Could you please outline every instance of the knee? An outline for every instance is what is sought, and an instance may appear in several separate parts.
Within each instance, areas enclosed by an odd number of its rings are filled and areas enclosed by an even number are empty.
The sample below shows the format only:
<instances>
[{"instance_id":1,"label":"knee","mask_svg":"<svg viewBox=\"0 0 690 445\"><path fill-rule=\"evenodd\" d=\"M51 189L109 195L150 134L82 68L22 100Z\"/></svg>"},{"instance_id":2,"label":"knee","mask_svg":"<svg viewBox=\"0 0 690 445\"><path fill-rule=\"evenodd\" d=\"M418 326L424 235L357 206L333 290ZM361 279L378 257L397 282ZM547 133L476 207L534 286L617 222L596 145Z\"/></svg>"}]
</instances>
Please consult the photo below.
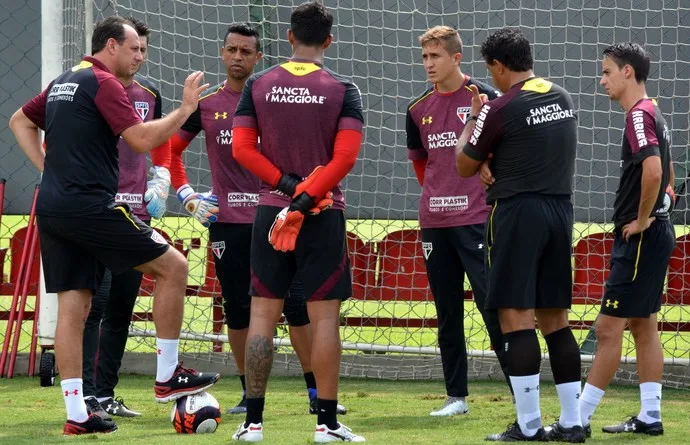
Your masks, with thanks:
<instances>
[{"instance_id":1,"label":"knee","mask_svg":"<svg viewBox=\"0 0 690 445\"><path fill-rule=\"evenodd\" d=\"M185 257L179 252L176 249L170 248L164 255L159 263L159 266L155 272L156 278L164 279L168 281L177 282L182 282L186 283L188 275L188 263Z\"/></svg>"},{"instance_id":2,"label":"knee","mask_svg":"<svg viewBox=\"0 0 690 445\"><path fill-rule=\"evenodd\" d=\"M308 325L310 322L305 301L295 301L288 296L284 304L283 312L290 327L300 327Z\"/></svg>"},{"instance_id":3,"label":"knee","mask_svg":"<svg viewBox=\"0 0 690 445\"><path fill-rule=\"evenodd\" d=\"M622 336L623 330L619 328L617 324L608 323L600 318L596 323L595 331L597 342L602 343L614 343L622 341Z\"/></svg>"},{"instance_id":4,"label":"knee","mask_svg":"<svg viewBox=\"0 0 690 445\"><path fill-rule=\"evenodd\" d=\"M656 320L652 321L648 319L631 319L629 323L629 327L630 331L634 338L636 342L645 341L658 337L658 329L657 325Z\"/></svg>"},{"instance_id":5,"label":"knee","mask_svg":"<svg viewBox=\"0 0 690 445\"><path fill-rule=\"evenodd\" d=\"M250 311L249 307L245 307L242 305L233 304L232 302L228 302L225 306L225 317L228 328L234 330L239 330L248 329L250 322Z\"/></svg>"}]
</instances>

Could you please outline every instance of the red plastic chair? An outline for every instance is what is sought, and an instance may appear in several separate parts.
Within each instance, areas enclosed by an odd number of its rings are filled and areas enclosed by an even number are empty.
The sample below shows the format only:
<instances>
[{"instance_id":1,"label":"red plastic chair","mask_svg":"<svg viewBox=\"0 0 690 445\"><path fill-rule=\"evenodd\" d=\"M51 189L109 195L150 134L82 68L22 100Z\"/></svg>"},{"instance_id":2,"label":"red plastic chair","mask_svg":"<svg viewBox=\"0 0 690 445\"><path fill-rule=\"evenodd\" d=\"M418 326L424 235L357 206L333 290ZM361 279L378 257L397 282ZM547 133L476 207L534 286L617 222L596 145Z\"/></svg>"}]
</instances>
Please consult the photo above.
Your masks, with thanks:
<instances>
[{"instance_id":1,"label":"red plastic chair","mask_svg":"<svg viewBox=\"0 0 690 445\"><path fill-rule=\"evenodd\" d=\"M367 295L372 291L375 285L375 274L376 258L372 248L373 244L362 240L359 236L351 232L347 232L347 246L351 265L353 289L353 298L358 299L366 299Z\"/></svg>"},{"instance_id":2,"label":"red plastic chair","mask_svg":"<svg viewBox=\"0 0 690 445\"><path fill-rule=\"evenodd\" d=\"M5 283L1 283L2 271L5 267L0 268L0 295L12 295L18 278L22 251L26 239L27 227L23 227L15 232L10 241L9 251L11 255L10 273L8 277L9 281ZM38 287L40 264L40 242L38 242L34 257L30 278L28 291L28 295L35 295ZM4 248L0 254L0 265L4 265L4 261L7 248Z\"/></svg>"},{"instance_id":3,"label":"red plastic chair","mask_svg":"<svg viewBox=\"0 0 690 445\"><path fill-rule=\"evenodd\" d=\"M604 294L606 280L610 271L610 260L614 237L612 232L590 234L579 240L575 248L574 257L575 269L573 291L573 304L594 304L600 302Z\"/></svg>"},{"instance_id":4,"label":"red plastic chair","mask_svg":"<svg viewBox=\"0 0 690 445\"><path fill-rule=\"evenodd\" d=\"M676 246L673 252L669 263L668 288L666 295L664 297L663 304L683 304L690 305L690 234L679 237L676 242Z\"/></svg>"},{"instance_id":5,"label":"red plastic chair","mask_svg":"<svg viewBox=\"0 0 690 445\"><path fill-rule=\"evenodd\" d=\"M377 250L380 268L377 287L380 300L425 301L434 301L429 287L423 255L421 236L421 231L412 229L406 229L389 233L378 244Z\"/></svg>"}]
</instances>

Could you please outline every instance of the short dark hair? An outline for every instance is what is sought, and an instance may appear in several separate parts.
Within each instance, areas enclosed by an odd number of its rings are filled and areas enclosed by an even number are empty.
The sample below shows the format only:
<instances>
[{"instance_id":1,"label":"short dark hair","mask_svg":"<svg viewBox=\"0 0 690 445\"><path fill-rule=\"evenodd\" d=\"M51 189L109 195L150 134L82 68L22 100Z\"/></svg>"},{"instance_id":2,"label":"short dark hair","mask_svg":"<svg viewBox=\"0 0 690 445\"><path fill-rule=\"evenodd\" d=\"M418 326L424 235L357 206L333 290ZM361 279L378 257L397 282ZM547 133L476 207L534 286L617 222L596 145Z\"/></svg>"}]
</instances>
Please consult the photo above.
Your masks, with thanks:
<instances>
[{"instance_id":1,"label":"short dark hair","mask_svg":"<svg viewBox=\"0 0 690 445\"><path fill-rule=\"evenodd\" d=\"M499 61L509 69L516 72L523 72L531 70L534 64L529 41L518 29L503 28L491 34L481 45L481 54L487 63L491 65L496 61Z\"/></svg>"},{"instance_id":2,"label":"short dark hair","mask_svg":"<svg viewBox=\"0 0 690 445\"><path fill-rule=\"evenodd\" d=\"M92 36L92 56L104 49L107 42L110 38L115 39L121 46L126 39L124 25L127 24L132 25L125 19L118 16L110 16L98 22L94 28Z\"/></svg>"},{"instance_id":3,"label":"short dark hair","mask_svg":"<svg viewBox=\"0 0 690 445\"><path fill-rule=\"evenodd\" d=\"M290 20L290 28L298 42L308 46L317 46L323 44L330 35L333 23L333 17L323 4L317 1L310 1L301 4L293 10Z\"/></svg>"},{"instance_id":4,"label":"short dark hair","mask_svg":"<svg viewBox=\"0 0 690 445\"><path fill-rule=\"evenodd\" d=\"M625 65L630 65L634 70L635 74L635 78L638 83L646 82L650 71L650 59L644 48L640 44L629 42L613 44L603 51L603 56L612 59L621 70Z\"/></svg>"},{"instance_id":5,"label":"short dark hair","mask_svg":"<svg viewBox=\"0 0 690 445\"><path fill-rule=\"evenodd\" d=\"M226 32L223 41L224 45L229 34L237 34L248 37L254 37L256 42L256 51L259 52L261 51L261 46L260 37L258 31L250 24L246 22L235 22L230 24Z\"/></svg>"},{"instance_id":6,"label":"short dark hair","mask_svg":"<svg viewBox=\"0 0 690 445\"><path fill-rule=\"evenodd\" d=\"M125 20L134 27L135 30L140 37L145 37L149 40L152 32L152 31L146 23L133 17L126 17Z\"/></svg>"}]
</instances>

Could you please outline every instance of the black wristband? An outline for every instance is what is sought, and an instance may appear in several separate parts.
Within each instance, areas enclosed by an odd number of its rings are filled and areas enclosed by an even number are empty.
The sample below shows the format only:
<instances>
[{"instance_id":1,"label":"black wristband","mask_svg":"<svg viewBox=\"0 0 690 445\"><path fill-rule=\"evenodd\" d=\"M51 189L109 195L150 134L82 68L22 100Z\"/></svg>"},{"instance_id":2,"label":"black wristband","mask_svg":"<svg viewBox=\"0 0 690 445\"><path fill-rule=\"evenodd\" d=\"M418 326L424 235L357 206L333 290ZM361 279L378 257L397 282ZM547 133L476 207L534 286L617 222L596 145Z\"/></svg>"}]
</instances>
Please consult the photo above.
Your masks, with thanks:
<instances>
[{"instance_id":1,"label":"black wristband","mask_svg":"<svg viewBox=\"0 0 690 445\"><path fill-rule=\"evenodd\" d=\"M478 116L476 115L470 115L468 119L467 118L467 122L474 120L478 120Z\"/></svg>"},{"instance_id":2,"label":"black wristband","mask_svg":"<svg viewBox=\"0 0 690 445\"><path fill-rule=\"evenodd\" d=\"M289 207L289 211L298 211L304 214L306 214L316 205L315 200L311 197L305 192L301 192L297 197L295 197L292 201Z\"/></svg>"},{"instance_id":3,"label":"black wristband","mask_svg":"<svg viewBox=\"0 0 690 445\"><path fill-rule=\"evenodd\" d=\"M302 181L301 177L293 173L288 173L281 176L276 187L279 191L292 198L295 193L297 185Z\"/></svg>"}]
</instances>

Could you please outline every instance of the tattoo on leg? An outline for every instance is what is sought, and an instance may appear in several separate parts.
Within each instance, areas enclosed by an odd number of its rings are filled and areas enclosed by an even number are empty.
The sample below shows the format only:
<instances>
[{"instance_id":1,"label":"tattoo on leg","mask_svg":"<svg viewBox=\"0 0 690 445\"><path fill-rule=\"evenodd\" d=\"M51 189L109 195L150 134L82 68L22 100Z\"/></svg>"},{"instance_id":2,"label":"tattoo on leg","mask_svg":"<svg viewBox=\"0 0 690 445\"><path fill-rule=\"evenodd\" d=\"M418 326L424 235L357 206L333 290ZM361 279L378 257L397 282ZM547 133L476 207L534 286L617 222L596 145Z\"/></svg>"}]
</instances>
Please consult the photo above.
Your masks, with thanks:
<instances>
[{"instance_id":1,"label":"tattoo on leg","mask_svg":"<svg viewBox=\"0 0 690 445\"><path fill-rule=\"evenodd\" d=\"M246 396L249 398L260 398L265 396L267 382L271 372L273 357L273 339L270 337L265 337L257 335L247 340L245 355L245 369L247 390Z\"/></svg>"}]
</instances>

